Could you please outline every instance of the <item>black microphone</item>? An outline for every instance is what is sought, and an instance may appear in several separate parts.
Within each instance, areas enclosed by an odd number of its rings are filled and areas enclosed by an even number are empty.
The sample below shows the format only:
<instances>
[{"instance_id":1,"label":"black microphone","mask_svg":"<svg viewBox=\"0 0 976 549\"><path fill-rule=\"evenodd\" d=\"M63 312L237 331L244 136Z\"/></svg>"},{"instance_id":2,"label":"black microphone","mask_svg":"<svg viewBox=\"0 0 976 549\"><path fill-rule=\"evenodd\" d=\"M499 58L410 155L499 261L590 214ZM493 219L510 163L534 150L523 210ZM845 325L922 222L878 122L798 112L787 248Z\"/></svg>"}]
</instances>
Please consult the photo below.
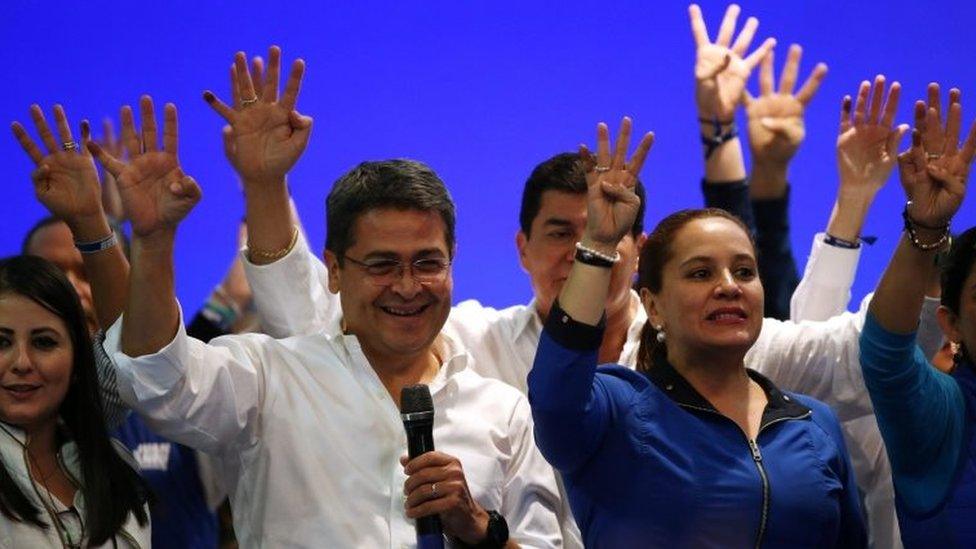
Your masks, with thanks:
<instances>
[{"instance_id":1,"label":"black microphone","mask_svg":"<svg viewBox=\"0 0 976 549\"><path fill-rule=\"evenodd\" d=\"M401 391L401 416L407 436L408 456L411 460L423 454L434 450L433 434L434 412L432 399L428 386L423 384L404 387ZM442 526L438 515L431 515L416 519L416 525L417 545L418 549L444 549Z\"/></svg>"}]
</instances>

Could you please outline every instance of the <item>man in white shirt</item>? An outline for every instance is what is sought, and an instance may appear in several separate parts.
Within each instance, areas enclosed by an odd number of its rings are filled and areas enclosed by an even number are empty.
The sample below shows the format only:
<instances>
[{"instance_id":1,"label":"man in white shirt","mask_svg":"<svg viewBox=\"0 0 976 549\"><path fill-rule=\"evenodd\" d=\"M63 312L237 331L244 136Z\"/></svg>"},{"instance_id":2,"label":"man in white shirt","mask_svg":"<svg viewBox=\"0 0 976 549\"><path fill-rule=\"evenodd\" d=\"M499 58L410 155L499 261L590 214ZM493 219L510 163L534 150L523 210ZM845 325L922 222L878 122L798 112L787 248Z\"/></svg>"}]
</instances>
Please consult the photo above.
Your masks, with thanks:
<instances>
[{"instance_id":1,"label":"man in white shirt","mask_svg":"<svg viewBox=\"0 0 976 549\"><path fill-rule=\"evenodd\" d=\"M99 150L102 165L116 175L133 231L131 282L124 315L108 332L104 346L119 366L120 393L160 434L219 456L230 480L236 532L242 546L410 547L416 543L412 518L438 514L446 535L458 545L558 547L562 542L555 510L560 505L554 473L535 448L528 405L523 395L499 382L482 378L469 369L463 348L440 332L450 308L454 207L440 179L428 167L409 161L363 163L338 181L329 197L329 288L341 296L343 315L317 334L279 341L257 334L217 338L207 345L186 336L173 289L172 249L176 227L199 197L199 188L181 172L176 157L176 112L167 105L163 150L157 152L151 102L143 103L144 147L159 156L157 164L136 171ZM238 56L235 109L208 95L207 99L232 125L225 136L243 161L255 163L241 171L246 186L283 190L285 176L307 143L311 121L293 111L303 67L296 61L282 98L268 84L258 96L242 57ZM402 463L407 441L397 407L401 388L418 383L429 383L435 407L434 438L439 450ZM273 233L250 238L248 256L252 262L270 261L290 252L299 232L289 226L284 242L275 242ZM269 70L276 84L280 51L272 48ZM130 119L122 131L137 140Z\"/></svg>"}]
</instances>

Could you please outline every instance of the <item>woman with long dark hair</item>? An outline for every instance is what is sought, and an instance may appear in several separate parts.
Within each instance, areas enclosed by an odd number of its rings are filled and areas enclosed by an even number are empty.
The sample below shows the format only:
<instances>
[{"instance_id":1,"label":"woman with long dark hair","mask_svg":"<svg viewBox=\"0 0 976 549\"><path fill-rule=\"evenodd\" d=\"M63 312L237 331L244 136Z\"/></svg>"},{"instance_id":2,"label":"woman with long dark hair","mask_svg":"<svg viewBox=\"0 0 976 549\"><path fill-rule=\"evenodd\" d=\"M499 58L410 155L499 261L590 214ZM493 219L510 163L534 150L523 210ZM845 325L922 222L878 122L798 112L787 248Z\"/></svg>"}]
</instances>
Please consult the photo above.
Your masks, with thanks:
<instances>
[{"instance_id":1,"label":"woman with long dark hair","mask_svg":"<svg viewBox=\"0 0 976 549\"><path fill-rule=\"evenodd\" d=\"M149 523L146 505L147 493L135 469L126 461L127 451L111 440L105 428L92 347L80 301L63 273L47 261L33 256L16 256L0 260L0 515L0 538L17 547L149 547Z\"/></svg>"},{"instance_id":2,"label":"woman with long dark hair","mask_svg":"<svg viewBox=\"0 0 976 549\"><path fill-rule=\"evenodd\" d=\"M743 223L722 210L684 210L664 218L649 236L641 252L638 285L648 321L642 340L637 371L618 365L596 366L604 304L617 244L633 223L640 202L632 189L651 142L646 136L629 162L625 162L631 123L625 118L614 152L606 125L598 126L598 151L588 173L587 226L568 279L548 317L528 384L537 442L545 457L562 473L573 512L588 547L859 547L867 543L851 467L837 420L827 406L811 398L780 391L764 376L745 368L743 359L758 337L763 317L763 289L758 277L755 247Z\"/></svg>"}]
</instances>

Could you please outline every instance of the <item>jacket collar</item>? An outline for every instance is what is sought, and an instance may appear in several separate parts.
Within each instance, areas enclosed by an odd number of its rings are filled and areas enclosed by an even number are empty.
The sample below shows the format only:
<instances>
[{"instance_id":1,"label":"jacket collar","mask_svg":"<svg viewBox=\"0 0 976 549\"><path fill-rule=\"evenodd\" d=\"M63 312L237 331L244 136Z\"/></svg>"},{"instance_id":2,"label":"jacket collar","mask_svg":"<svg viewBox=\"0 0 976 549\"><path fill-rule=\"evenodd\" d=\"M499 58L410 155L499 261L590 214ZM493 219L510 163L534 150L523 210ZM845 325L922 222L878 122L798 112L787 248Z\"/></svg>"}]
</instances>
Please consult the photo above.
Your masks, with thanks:
<instances>
[{"instance_id":1,"label":"jacket collar","mask_svg":"<svg viewBox=\"0 0 976 549\"><path fill-rule=\"evenodd\" d=\"M687 408L718 414L722 414L703 396L663 357L657 357L651 370L643 373L654 385L678 405ZM799 403L791 396L779 390L771 381L754 370L746 369L748 376L759 385L766 394L768 401L763 413L760 429L773 422L786 419L801 419L807 417L812 413L811 409Z\"/></svg>"}]
</instances>

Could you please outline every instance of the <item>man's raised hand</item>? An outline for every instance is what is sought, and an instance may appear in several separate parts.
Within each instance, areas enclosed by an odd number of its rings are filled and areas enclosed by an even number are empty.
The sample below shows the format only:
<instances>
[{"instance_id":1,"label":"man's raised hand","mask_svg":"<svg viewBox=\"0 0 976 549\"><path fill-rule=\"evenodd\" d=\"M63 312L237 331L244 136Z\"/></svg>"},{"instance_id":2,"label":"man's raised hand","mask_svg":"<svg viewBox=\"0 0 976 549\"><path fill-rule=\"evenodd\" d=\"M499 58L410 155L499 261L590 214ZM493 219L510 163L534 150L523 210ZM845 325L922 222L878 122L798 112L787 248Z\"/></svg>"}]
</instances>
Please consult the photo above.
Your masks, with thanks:
<instances>
[{"instance_id":1,"label":"man's raised hand","mask_svg":"<svg viewBox=\"0 0 976 549\"><path fill-rule=\"evenodd\" d=\"M279 83L281 52L277 46L271 46L269 53L267 71L263 73L263 62L258 70L250 72L245 52L238 52L230 70L231 80L232 105L227 105L209 90L204 93L204 99L229 125L224 130L225 152L246 186L280 183L305 150L310 135L312 119L299 114L295 109L304 71L304 62L300 59L294 60L283 94L279 97Z\"/></svg>"},{"instance_id":2,"label":"man's raised hand","mask_svg":"<svg viewBox=\"0 0 976 549\"><path fill-rule=\"evenodd\" d=\"M182 171L177 155L178 130L176 106L167 103L164 110L164 123L161 149L156 124L152 99L148 95L140 99L141 131L137 132L131 107L125 105L121 110L121 142L127 154L127 162L122 161L91 140L86 145L105 170L116 178L124 212L131 224L134 235L138 237L147 237L163 232L171 233L201 198L200 188L194 180Z\"/></svg>"}]
</instances>

